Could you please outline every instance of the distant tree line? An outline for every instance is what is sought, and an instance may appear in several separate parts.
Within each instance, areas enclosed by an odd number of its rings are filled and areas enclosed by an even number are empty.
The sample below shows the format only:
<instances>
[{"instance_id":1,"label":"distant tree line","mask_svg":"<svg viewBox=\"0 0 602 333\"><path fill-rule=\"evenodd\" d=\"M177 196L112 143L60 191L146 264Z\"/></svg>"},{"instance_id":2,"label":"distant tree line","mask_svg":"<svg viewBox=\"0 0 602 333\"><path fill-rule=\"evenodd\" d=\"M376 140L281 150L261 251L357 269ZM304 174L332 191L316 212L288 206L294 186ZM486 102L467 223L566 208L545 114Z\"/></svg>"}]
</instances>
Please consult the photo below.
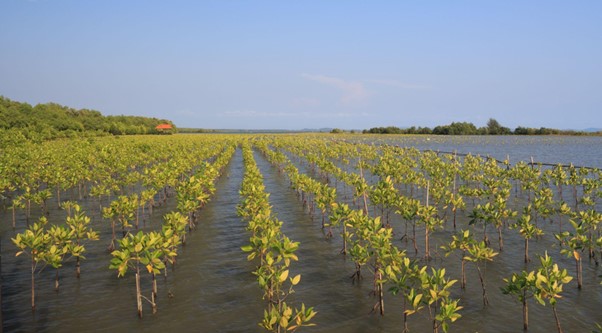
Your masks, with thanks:
<instances>
[{"instance_id":1,"label":"distant tree line","mask_svg":"<svg viewBox=\"0 0 602 333\"><path fill-rule=\"evenodd\" d=\"M478 128L473 124L469 122L453 122L448 125L435 126L432 130L428 127L417 127L413 126L408 128L403 129L394 126L382 127L375 127L367 130L363 130L363 134L422 134L445 135L581 135L602 134L602 133L587 133L582 131L564 130L546 128L542 127L538 129L519 126L513 132L510 128L502 126L496 119L489 119L486 126Z\"/></svg>"},{"instance_id":2,"label":"distant tree line","mask_svg":"<svg viewBox=\"0 0 602 333\"><path fill-rule=\"evenodd\" d=\"M210 129L194 128L180 128L182 127L178 128L178 133L198 134L203 133L218 133L218 131L214 129Z\"/></svg>"},{"instance_id":3,"label":"distant tree line","mask_svg":"<svg viewBox=\"0 0 602 333\"><path fill-rule=\"evenodd\" d=\"M0 95L0 131L17 131L22 133L26 138L43 140L66 137L116 135L153 134L158 134L155 128L158 124L167 123L175 127L170 120L136 116L104 116L98 111L86 109L77 110L69 107L54 103L48 103L32 106L26 103L13 101Z\"/></svg>"}]
</instances>

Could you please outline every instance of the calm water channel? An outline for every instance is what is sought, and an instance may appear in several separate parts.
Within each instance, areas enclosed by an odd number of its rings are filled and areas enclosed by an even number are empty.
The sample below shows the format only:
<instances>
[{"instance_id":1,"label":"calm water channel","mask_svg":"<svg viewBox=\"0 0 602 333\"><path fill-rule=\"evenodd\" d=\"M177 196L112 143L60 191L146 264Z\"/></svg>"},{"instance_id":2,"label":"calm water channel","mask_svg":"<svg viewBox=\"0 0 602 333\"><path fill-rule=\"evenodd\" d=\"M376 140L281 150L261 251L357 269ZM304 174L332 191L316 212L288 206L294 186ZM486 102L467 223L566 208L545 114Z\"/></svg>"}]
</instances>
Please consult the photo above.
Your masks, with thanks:
<instances>
[{"instance_id":1,"label":"calm water channel","mask_svg":"<svg viewBox=\"0 0 602 333\"><path fill-rule=\"evenodd\" d=\"M180 252L175 270L167 269L167 278L159 278L158 314L153 315L146 303L144 318L139 320L136 314L134 278L129 274L123 278L117 278L116 271L108 269L110 256L106 250L110 237L110 225L99 217L97 208L86 207L96 230L101 231L101 240L90 244L80 280L75 278L73 262L61 269L61 288L58 293L53 290L54 269L47 268L37 276L37 310L33 314L30 308L30 292L29 261L23 257L15 257L16 249L10 239L23 230L26 222L22 212L18 214L17 231L11 229L11 211L0 212L1 249L2 307L3 332L262 332L257 325L263 315L264 303L252 272L254 267L239 248L248 242L249 235L236 212L243 172L241 153L239 149L216 185L217 193L200 213L198 229L189 235L187 243ZM304 329L308 332L402 332L402 304L399 296L386 295L384 318L370 312L376 300L370 294L372 287L370 274L366 268L365 280L353 286L349 277L354 271L353 263L338 253L342 244L339 235L327 241L320 227L320 214L312 216L305 210L286 178L257 152L255 158L262 173L273 210L284 224L282 230L290 238L301 243L298 262L293 263L291 274L302 274L302 280L289 302L314 306L318 313L315 319L316 327ZM433 150L489 155L502 160L509 154L511 162L533 158L537 161L602 167L602 139L598 137L517 137L403 138L386 138L387 143ZM502 278L524 269L522 238L516 236L515 231L506 231L505 251L485 267L490 306L482 307L481 290L476 270L472 265L467 268L467 290L462 292L456 284L453 297L461 298L462 318L451 326L451 332L520 332L522 327L521 305L511 297L501 294ZM602 323L602 287L599 283L602 270L586 260L584 264L584 287L579 292L574 281L568 284L558 306L564 332L591 332L595 322ZM543 307L530 302L530 332L549 332L556 331L551 307ZM531 243L531 254L542 253L547 249L557 262L574 276L573 260L561 257L556 243L548 236ZM434 267L445 266L450 277L459 278L460 259L456 256L446 258L439 249L430 264ZM166 206L157 208L147 220L144 229L155 229L161 222L161 216L175 208L175 198L171 198ZM411 316L409 327L412 332L432 332L426 313ZM453 230L449 224L446 228L435 233L431 249L435 249L450 239ZM50 216L51 222L65 219L65 212L54 208ZM396 235L402 235L403 221L392 219ZM142 279L143 294L150 295L150 281ZM411 244L396 240L398 247L412 249ZM545 225L546 232L551 234L556 226ZM383 143L385 139L379 138L370 142ZM535 261L528 268L533 269Z\"/></svg>"}]
</instances>

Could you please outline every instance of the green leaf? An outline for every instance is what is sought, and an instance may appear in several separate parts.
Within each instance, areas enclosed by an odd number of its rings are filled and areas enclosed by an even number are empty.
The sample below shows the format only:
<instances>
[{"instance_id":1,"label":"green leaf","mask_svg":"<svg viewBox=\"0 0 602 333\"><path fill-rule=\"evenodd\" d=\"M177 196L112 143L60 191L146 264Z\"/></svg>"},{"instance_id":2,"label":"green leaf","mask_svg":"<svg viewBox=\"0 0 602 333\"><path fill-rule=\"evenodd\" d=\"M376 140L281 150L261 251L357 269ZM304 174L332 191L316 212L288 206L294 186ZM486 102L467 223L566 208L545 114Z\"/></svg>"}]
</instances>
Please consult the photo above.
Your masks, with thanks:
<instances>
[{"instance_id":1,"label":"green leaf","mask_svg":"<svg viewBox=\"0 0 602 333\"><path fill-rule=\"evenodd\" d=\"M293 278L291 280L291 284L294 286L298 284L300 282L301 276L299 273L298 275L297 275Z\"/></svg>"},{"instance_id":2,"label":"green leaf","mask_svg":"<svg viewBox=\"0 0 602 333\"><path fill-rule=\"evenodd\" d=\"M286 270L282 272L279 277L279 282L281 283L285 281L287 279L289 272L290 271Z\"/></svg>"}]
</instances>

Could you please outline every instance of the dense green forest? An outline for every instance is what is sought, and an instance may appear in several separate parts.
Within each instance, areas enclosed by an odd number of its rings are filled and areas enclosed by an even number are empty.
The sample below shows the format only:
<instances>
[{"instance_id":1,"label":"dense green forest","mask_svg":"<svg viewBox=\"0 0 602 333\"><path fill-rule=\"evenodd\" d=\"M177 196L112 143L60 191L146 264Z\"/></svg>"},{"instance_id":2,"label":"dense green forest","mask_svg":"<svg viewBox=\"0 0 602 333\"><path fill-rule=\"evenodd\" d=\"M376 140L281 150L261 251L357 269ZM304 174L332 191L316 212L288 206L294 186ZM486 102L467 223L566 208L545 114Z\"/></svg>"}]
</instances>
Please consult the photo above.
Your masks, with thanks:
<instances>
[{"instance_id":1,"label":"dense green forest","mask_svg":"<svg viewBox=\"0 0 602 333\"><path fill-rule=\"evenodd\" d=\"M503 126L495 119L489 119L486 126L478 128L473 124L469 122L453 122L448 125L437 126L432 129L425 127L417 127L413 126L408 128L403 129L394 126L382 127L375 127L363 131L363 133L386 134L423 134L446 135L601 135L602 132L596 132L590 133L582 131L566 130L553 129L544 127L538 128L533 128L518 126L514 131L507 127Z\"/></svg>"},{"instance_id":2,"label":"dense green forest","mask_svg":"<svg viewBox=\"0 0 602 333\"><path fill-rule=\"evenodd\" d=\"M7 132L21 133L25 138L44 140L57 138L83 136L123 135L144 134L154 134L159 133L154 129L158 124L165 123L171 124L175 128L172 122L168 120L137 116L104 116L98 111L86 109L77 110L69 107L54 103L38 104L34 106L27 103L19 102L0 96L0 131Z\"/></svg>"}]
</instances>

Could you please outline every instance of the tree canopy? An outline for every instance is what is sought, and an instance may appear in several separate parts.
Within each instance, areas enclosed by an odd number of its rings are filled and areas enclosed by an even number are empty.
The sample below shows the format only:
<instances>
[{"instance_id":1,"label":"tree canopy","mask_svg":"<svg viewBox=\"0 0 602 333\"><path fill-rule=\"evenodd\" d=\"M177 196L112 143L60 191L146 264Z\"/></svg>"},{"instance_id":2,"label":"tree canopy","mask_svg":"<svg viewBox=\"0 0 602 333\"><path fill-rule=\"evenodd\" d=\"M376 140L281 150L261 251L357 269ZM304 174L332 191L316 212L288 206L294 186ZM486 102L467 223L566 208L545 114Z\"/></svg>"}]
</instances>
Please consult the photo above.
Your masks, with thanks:
<instances>
[{"instance_id":1,"label":"tree canopy","mask_svg":"<svg viewBox=\"0 0 602 333\"><path fill-rule=\"evenodd\" d=\"M17 131L29 138L49 139L65 137L84 136L117 135L146 134L158 134L155 128L158 124L167 123L175 127L169 120L137 116L103 116L99 111L86 109L75 109L55 103L38 104L34 106L26 103L11 100L0 95L0 130Z\"/></svg>"},{"instance_id":2,"label":"tree canopy","mask_svg":"<svg viewBox=\"0 0 602 333\"><path fill-rule=\"evenodd\" d=\"M589 134L600 135L600 132L594 133L588 133L580 131L552 129L543 127L538 129L519 126L513 131L509 128L501 125L497 120L490 118L485 126L478 128L473 124L469 122L453 122L448 125L439 125L431 129L427 127L418 127L413 126L405 129L393 126L383 127L374 127L367 130L363 130L364 134L368 133L377 134L422 134L445 135L585 135Z\"/></svg>"}]
</instances>

